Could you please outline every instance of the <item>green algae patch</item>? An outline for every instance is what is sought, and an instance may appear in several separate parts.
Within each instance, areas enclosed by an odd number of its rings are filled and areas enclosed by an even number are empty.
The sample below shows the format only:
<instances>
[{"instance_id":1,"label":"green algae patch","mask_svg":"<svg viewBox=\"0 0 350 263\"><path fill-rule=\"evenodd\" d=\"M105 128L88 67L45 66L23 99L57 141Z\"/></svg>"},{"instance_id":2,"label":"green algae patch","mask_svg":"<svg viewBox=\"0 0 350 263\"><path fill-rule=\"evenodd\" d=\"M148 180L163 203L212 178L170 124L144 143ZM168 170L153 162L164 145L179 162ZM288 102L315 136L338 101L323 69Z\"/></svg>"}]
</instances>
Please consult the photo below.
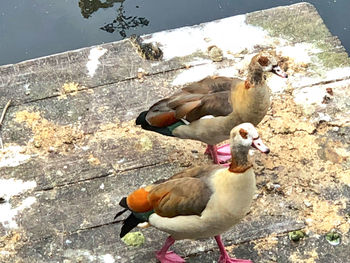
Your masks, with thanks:
<instances>
[{"instance_id":1,"label":"green algae patch","mask_svg":"<svg viewBox=\"0 0 350 263\"><path fill-rule=\"evenodd\" d=\"M334 49L334 47L342 46L337 38L332 36L330 32L317 12L313 5L304 3L305 8L301 9L297 7L299 5L293 5L288 8L277 8L260 12L251 13L246 15L246 23L251 25L260 27L268 32L271 37L279 37L292 42L289 44L306 42L311 44L320 51L315 54L315 62L317 62L314 67L311 67L314 71L319 72L319 64L322 64L325 70L341 67L346 67L350 66L350 60L347 54L343 48ZM295 15L291 17L290 13L295 13Z\"/></svg>"},{"instance_id":2,"label":"green algae patch","mask_svg":"<svg viewBox=\"0 0 350 263\"><path fill-rule=\"evenodd\" d=\"M143 245L145 241L145 239L144 235L140 232L131 232L127 234L121 239L126 245L131 246L137 247Z\"/></svg>"},{"instance_id":3,"label":"green algae patch","mask_svg":"<svg viewBox=\"0 0 350 263\"><path fill-rule=\"evenodd\" d=\"M310 4L302 4L306 7L301 10L298 7L298 5L294 5L289 8L277 8L269 10L265 10L264 12L257 12L246 15L246 23L252 25L261 27L269 32L270 36L277 37L281 37L294 42L312 42L315 40L325 39L332 36L331 34L319 16L315 8ZM289 14L295 12L294 17Z\"/></svg>"},{"instance_id":4,"label":"green algae patch","mask_svg":"<svg viewBox=\"0 0 350 263\"><path fill-rule=\"evenodd\" d=\"M289 239L295 242L299 241L305 237L306 236L305 232L300 230L295 230L297 231L292 231L288 233L288 235Z\"/></svg>"},{"instance_id":5,"label":"green algae patch","mask_svg":"<svg viewBox=\"0 0 350 263\"><path fill-rule=\"evenodd\" d=\"M329 52L325 51L327 52L323 52L316 55L324 67L331 69L341 67L349 67L350 65L350 59L347 54L346 52Z\"/></svg>"},{"instance_id":6,"label":"green algae patch","mask_svg":"<svg viewBox=\"0 0 350 263\"><path fill-rule=\"evenodd\" d=\"M330 231L332 232L327 233L325 237L325 238L327 241L329 243L334 246L336 246L340 244L341 240L341 235L335 231Z\"/></svg>"},{"instance_id":7,"label":"green algae patch","mask_svg":"<svg viewBox=\"0 0 350 263\"><path fill-rule=\"evenodd\" d=\"M206 53L198 49L197 51L191 53L191 54L180 57L175 57L171 59L174 63L178 63L184 65L185 65L189 64L197 59L207 59L210 57Z\"/></svg>"}]
</instances>

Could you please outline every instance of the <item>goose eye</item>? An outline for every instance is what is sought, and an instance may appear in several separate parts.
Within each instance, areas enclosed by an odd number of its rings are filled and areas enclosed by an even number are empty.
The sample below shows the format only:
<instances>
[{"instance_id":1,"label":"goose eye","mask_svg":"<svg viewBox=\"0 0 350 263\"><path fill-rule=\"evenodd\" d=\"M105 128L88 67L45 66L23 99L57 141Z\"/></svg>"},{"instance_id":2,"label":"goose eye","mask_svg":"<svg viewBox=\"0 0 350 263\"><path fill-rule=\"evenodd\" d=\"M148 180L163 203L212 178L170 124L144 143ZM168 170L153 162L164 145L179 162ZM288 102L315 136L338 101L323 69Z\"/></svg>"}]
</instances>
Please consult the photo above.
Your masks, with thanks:
<instances>
[{"instance_id":1,"label":"goose eye","mask_svg":"<svg viewBox=\"0 0 350 263\"><path fill-rule=\"evenodd\" d=\"M271 71L273 73L274 73L279 76L283 78L287 78L288 77L287 73L286 73L277 65L273 65Z\"/></svg>"}]
</instances>

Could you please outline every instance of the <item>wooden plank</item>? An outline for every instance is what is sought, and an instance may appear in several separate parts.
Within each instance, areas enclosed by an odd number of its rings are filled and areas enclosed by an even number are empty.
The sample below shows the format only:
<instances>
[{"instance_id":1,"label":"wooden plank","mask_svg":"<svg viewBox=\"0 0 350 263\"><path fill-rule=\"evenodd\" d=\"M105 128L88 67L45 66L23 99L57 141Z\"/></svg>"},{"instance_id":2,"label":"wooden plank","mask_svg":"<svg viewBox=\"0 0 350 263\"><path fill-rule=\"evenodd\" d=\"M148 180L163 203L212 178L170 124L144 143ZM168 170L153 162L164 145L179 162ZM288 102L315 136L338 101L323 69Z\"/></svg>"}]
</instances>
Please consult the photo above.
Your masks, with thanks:
<instances>
[{"instance_id":1,"label":"wooden plank","mask_svg":"<svg viewBox=\"0 0 350 263\"><path fill-rule=\"evenodd\" d=\"M19 166L0 168L2 174L2 178L12 178L16 174L16 179L27 180L35 180L36 184L35 190L41 190L50 189L57 186L65 185L107 176L111 174L127 170L132 170L144 167L170 162L178 156L182 152L176 146L176 139L170 139L171 143L160 143L159 136L152 134L131 138L126 138L125 135L118 135L112 130L107 130L107 132L101 132L94 134L98 139L95 141L89 141L83 144L69 145L69 147L76 147L77 149L68 150L68 154L62 151L63 147L59 146L52 152L47 152L40 158L36 158L34 153L30 156L34 156L32 160ZM201 147L199 143L192 143L193 149L197 146L199 150L204 151ZM28 147L27 152L38 149L34 147ZM48 149L47 145L43 145L39 148ZM181 159L177 161L181 164ZM192 161L195 161L193 156Z\"/></svg>"},{"instance_id":2,"label":"wooden plank","mask_svg":"<svg viewBox=\"0 0 350 263\"><path fill-rule=\"evenodd\" d=\"M96 178L92 180L88 180L75 184L58 187L44 191L34 192L37 200L38 207L22 217L20 222L28 235L33 234L32 240L53 235L58 231L66 231L70 233L101 225L112 223L114 215L118 209L116 205L122 197L126 195L130 189L134 189L139 185L162 178L174 172L174 167L167 165L161 165L159 166L142 168L136 171L128 171L123 173L113 174L106 177ZM38 224L31 224L34 220ZM49 227L42 228L42 224Z\"/></svg>"},{"instance_id":3,"label":"wooden plank","mask_svg":"<svg viewBox=\"0 0 350 263\"><path fill-rule=\"evenodd\" d=\"M186 61L178 62L176 59L168 62L158 63L141 58L136 51L135 47L127 40L100 45L97 47L85 48L64 53L27 61L16 64L3 66L0 67L0 106L9 98L13 98L14 104L20 104L61 95L62 87L65 83L73 82L80 83L79 90L96 87L136 78L138 74L139 68L145 69L146 74L156 74L176 69L183 68ZM96 64L96 71L92 77L89 72L88 63L92 61ZM101 50L105 53L98 58L91 60L91 55L97 50Z\"/></svg>"},{"instance_id":4,"label":"wooden plank","mask_svg":"<svg viewBox=\"0 0 350 263\"><path fill-rule=\"evenodd\" d=\"M36 262L54 262L64 259L68 262L103 262L104 257L114 258L116 262L120 263L133 262L156 262L154 252L161 247L166 235L158 231L153 232L149 229L143 230L146 241L141 247L128 247L117 238L118 225L112 224L70 234L66 232L58 232L57 235L44 239L38 240L31 244L32 248L28 249L24 246L18 251L20 257L28 259L40 260ZM239 225L225 235L224 240L227 244L236 244L245 241L263 237L272 232L277 233L301 228L304 224L299 224L292 220L284 218L265 218L257 219L243 227ZM203 251L219 251L214 240L204 241L186 241L179 241L175 243L174 248L175 251L186 258L187 262L193 262L190 260L199 258L204 263L210 263L219 259L218 255L212 258L207 256L202 257ZM255 230L258 226L262 231L257 233Z\"/></svg>"},{"instance_id":5,"label":"wooden plank","mask_svg":"<svg viewBox=\"0 0 350 263\"><path fill-rule=\"evenodd\" d=\"M24 180L35 179L38 189L45 189L64 184L86 180L115 172L167 162L176 157L170 157L180 150L176 145L178 140L169 137L165 142L163 136L150 132L145 132L135 126L133 120L140 109L140 104L143 99L144 93L138 92L133 97L130 91L141 91L144 85L149 87L150 98L157 99L164 95L168 88L158 83L162 83L159 78L149 79L142 83L135 80L119 85L117 90L98 88L93 94L81 92L67 99L51 98L46 100L34 102L29 105L24 105L12 107L7 116L7 121L3 128L2 135L4 143L10 142L22 145L23 155L30 157L29 161L20 166L0 168L4 178L11 178L16 173L16 178ZM193 150L205 151L203 147L197 142L189 143ZM109 98L118 97L116 101ZM70 113L61 115L62 111Z\"/></svg>"},{"instance_id":6,"label":"wooden plank","mask_svg":"<svg viewBox=\"0 0 350 263\"><path fill-rule=\"evenodd\" d=\"M7 122L3 129L3 138L5 142L7 138L11 141L18 142L21 136L11 135L7 135L7 133L16 133L23 129L23 125L19 125L16 116L19 112L25 111L34 112L38 111L41 117L46 119L56 124L78 126L85 133L92 133L96 131L100 125L113 122L133 120L141 110L150 105L156 100L176 90L166 84L168 80L175 77L175 73L166 73L164 74L147 77L141 82L138 80L131 80L126 82L122 82L104 87L99 87L93 90L84 91L65 97L54 97L10 108L6 117Z\"/></svg>"}]
</instances>

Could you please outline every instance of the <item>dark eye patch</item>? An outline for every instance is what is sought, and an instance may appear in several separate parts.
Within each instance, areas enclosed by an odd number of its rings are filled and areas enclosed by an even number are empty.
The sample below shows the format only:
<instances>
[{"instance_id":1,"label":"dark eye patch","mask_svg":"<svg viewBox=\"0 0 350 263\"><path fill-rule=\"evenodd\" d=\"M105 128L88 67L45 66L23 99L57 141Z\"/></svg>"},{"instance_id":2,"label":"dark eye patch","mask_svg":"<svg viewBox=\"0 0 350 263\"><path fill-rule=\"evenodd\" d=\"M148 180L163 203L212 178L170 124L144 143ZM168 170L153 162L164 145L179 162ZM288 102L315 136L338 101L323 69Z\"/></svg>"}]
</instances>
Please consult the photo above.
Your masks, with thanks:
<instances>
[{"instance_id":1,"label":"dark eye patch","mask_svg":"<svg viewBox=\"0 0 350 263\"><path fill-rule=\"evenodd\" d=\"M247 134L248 136L248 132L242 128L239 130L239 132L242 138L247 139L248 138Z\"/></svg>"},{"instance_id":2,"label":"dark eye patch","mask_svg":"<svg viewBox=\"0 0 350 263\"><path fill-rule=\"evenodd\" d=\"M264 56L260 56L258 60L258 63L262 66L267 66L269 62L269 59L268 58Z\"/></svg>"}]
</instances>

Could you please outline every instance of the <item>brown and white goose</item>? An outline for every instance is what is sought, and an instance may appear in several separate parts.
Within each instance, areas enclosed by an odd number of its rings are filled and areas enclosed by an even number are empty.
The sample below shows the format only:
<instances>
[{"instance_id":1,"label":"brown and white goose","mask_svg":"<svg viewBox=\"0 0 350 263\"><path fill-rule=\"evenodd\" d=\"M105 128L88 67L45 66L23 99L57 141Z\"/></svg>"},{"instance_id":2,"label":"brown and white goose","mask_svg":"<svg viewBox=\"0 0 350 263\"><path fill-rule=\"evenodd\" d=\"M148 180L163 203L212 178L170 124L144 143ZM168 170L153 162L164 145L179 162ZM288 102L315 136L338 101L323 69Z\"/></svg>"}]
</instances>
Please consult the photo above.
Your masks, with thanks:
<instances>
[{"instance_id":1,"label":"brown and white goose","mask_svg":"<svg viewBox=\"0 0 350 263\"><path fill-rule=\"evenodd\" d=\"M159 101L138 116L136 123L144 129L154 131L161 134L186 139L198 140L208 144L206 153L210 153L213 159L214 163L226 162L230 157L230 153L229 144L217 149L216 144L228 139L231 129L240 123L249 122L256 126L265 116L270 105L270 91L266 82L266 75L270 72L274 73L283 78L287 78L287 74L278 66L277 59L274 53L263 51L253 57L249 65L247 78L245 81L237 78L219 77L208 77L198 82L188 85L170 97Z\"/></svg>"},{"instance_id":2,"label":"brown and white goose","mask_svg":"<svg viewBox=\"0 0 350 263\"><path fill-rule=\"evenodd\" d=\"M264 145L253 125L249 123L242 123L230 131L230 139L232 162L228 168L217 165L211 165L191 168L177 174L166 180L136 190L121 200L119 204L126 209L117 214L115 219L128 210L132 213L124 220L120 235L121 238L140 223L145 222L170 235L161 250L156 253L157 259L162 263L185 262L182 258L168 250L175 240L188 239L198 239L215 237L221 253L219 263L242 262L252 262L244 260L231 259L224 248L220 235L239 222L249 210L256 188L255 176L252 165L248 159L248 151L252 146L264 153L269 153L269 149Z\"/></svg>"}]
</instances>

